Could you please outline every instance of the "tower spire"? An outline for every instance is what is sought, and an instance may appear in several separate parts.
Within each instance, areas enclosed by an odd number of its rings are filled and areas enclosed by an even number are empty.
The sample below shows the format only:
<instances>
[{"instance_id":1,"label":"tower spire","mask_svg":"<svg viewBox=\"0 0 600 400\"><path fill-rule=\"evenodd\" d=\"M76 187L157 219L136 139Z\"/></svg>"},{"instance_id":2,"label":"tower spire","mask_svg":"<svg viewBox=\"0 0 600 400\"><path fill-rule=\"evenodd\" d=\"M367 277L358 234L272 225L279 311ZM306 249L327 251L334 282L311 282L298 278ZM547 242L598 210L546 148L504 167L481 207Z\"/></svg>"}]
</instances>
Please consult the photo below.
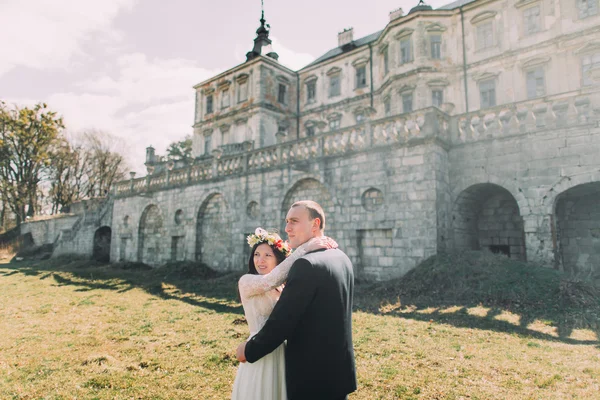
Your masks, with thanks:
<instances>
[{"instance_id":1,"label":"tower spire","mask_svg":"<svg viewBox=\"0 0 600 400\"><path fill-rule=\"evenodd\" d=\"M257 36L254 40L254 45L253 50L246 54L247 60L248 61L262 54L265 49L265 56L278 60L278 54L270 50L272 41L269 38L269 31L270 27L266 22L264 15L264 0L261 0L261 13L260 26L256 32Z\"/></svg>"}]
</instances>

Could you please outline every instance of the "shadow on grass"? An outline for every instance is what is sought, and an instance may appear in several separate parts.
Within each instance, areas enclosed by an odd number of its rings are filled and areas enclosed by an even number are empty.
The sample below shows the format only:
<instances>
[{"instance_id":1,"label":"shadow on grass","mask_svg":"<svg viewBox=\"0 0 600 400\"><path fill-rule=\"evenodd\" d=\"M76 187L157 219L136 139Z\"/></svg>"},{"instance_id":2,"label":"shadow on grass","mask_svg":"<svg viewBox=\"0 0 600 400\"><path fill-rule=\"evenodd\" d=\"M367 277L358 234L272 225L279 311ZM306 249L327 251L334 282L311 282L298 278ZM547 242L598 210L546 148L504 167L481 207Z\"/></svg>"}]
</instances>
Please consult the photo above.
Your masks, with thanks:
<instances>
[{"instance_id":1,"label":"shadow on grass","mask_svg":"<svg viewBox=\"0 0 600 400\"><path fill-rule=\"evenodd\" d=\"M381 315L389 315L426 322L430 321L457 327L494 331L551 341L558 341L570 344L595 345L600 348L600 289L597 285L570 279L560 272L486 253L471 252L459 254L442 254L425 261L402 278L386 282L357 284L354 299L355 310ZM20 273L27 276L37 276L41 279L53 278L58 286L77 286L76 291L108 290L121 293L138 288L164 300L176 300L221 313L244 314L237 297L237 282L242 272L219 275L200 263L181 263L153 269L142 264L110 265L96 263L92 261L55 258L43 261L0 264L0 268L8 271L1 275L8 276ZM595 332L596 340L584 340L571 337L575 329L588 329ZM533 329L530 325L537 321L544 329ZM471 312L471 308L480 308L482 316ZM498 318L509 312L512 320Z\"/></svg>"},{"instance_id":2,"label":"shadow on grass","mask_svg":"<svg viewBox=\"0 0 600 400\"><path fill-rule=\"evenodd\" d=\"M118 265L103 264L88 260L76 259L70 257L41 261L25 261L16 263L0 264L0 269L10 270L0 276L9 276L20 273L26 276L37 276L41 280L52 277L56 283L55 286L76 286L75 292L87 292L97 290L106 290L122 293L135 289L140 289L154 296L167 300L176 300L221 313L243 314L243 310L237 299L237 281L242 273L217 274L212 271L207 271L204 265L197 263L174 264L154 269L139 264L122 268Z\"/></svg>"},{"instance_id":3,"label":"shadow on grass","mask_svg":"<svg viewBox=\"0 0 600 400\"><path fill-rule=\"evenodd\" d=\"M600 348L600 287L596 282L573 279L562 272L510 259L504 256L483 252L467 252L463 253L440 254L425 261L401 278L381 283L367 283L356 285L355 308L361 311L422 321L430 321L460 327L496 331L528 337L574 344L595 345ZM583 329L593 331L597 340L584 340L571 337L576 329Z\"/></svg>"}]
</instances>

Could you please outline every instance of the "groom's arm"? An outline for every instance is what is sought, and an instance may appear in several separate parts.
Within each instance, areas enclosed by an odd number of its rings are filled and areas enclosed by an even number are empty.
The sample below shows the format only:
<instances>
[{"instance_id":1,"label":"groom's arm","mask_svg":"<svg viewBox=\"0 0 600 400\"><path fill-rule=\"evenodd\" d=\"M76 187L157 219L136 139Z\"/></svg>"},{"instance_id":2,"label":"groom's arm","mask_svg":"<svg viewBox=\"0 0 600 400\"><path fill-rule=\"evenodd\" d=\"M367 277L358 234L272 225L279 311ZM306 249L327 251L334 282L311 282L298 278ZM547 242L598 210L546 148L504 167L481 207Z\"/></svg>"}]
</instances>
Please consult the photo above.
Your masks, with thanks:
<instances>
[{"instance_id":1,"label":"groom's arm","mask_svg":"<svg viewBox=\"0 0 600 400\"><path fill-rule=\"evenodd\" d=\"M294 330L313 298L317 287L317 272L310 262L305 259L300 259L295 262L290 270L285 287L267 322L258 334L254 335L245 345L245 357L247 361L254 362L270 353L283 343Z\"/></svg>"}]
</instances>

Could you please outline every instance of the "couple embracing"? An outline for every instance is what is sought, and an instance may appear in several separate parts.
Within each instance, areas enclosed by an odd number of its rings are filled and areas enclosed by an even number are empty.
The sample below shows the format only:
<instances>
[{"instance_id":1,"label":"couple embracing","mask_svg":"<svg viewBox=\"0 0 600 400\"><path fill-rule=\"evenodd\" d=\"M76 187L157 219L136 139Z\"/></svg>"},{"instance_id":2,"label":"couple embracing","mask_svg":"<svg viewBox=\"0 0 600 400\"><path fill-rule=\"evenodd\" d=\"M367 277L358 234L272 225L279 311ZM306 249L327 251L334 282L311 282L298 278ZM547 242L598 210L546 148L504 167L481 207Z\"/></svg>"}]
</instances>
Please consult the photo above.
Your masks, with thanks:
<instances>
[{"instance_id":1,"label":"couple embracing","mask_svg":"<svg viewBox=\"0 0 600 400\"><path fill-rule=\"evenodd\" d=\"M325 216L321 207L314 201L305 200L294 203L287 214L285 231L288 235L289 245L277 235L259 228L247 240L252 249L248 273L240 278L238 287L251 337L237 348L237 357L240 363L233 387L232 400L341 400L356 389L356 377L352 336L352 301L354 281L352 262L338 247L336 242L324 236Z\"/></svg>"}]
</instances>

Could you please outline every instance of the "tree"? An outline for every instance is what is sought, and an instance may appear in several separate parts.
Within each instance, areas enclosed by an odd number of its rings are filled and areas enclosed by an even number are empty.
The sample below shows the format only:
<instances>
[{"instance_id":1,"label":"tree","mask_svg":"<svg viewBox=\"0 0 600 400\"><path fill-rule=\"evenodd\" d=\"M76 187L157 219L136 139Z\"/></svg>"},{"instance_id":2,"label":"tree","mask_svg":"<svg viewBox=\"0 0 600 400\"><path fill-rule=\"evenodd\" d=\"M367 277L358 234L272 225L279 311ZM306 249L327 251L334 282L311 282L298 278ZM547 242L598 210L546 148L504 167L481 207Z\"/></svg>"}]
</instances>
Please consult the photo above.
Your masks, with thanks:
<instances>
[{"instance_id":1,"label":"tree","mask_svg":"<svg viewBox=\"0 0 600 400\"><path fill-rule=\"evenodd\" d=\"M38 185L51 161L49 149L57 140L61 131L64 127L62 118L57 117L56 113L48 110L46 104L40 103L31 108L8 108L4 102L0 102L0 185L5 202L16 217L18 226L29 215L33 215L37 207Z\"/></svg>"},{"instance_id":2,"label":"tree","mask_svg":"<svg viewBox=\"0 0 600 400\"><path fill-rule=\"evenodd\" d=\"M64 207L82 198L88 180L87 176L89 167L88 162L88 154L82 146L78 145L72 145L66 138L61 138L52 150L52 157L53 161L49 173L50 188L48 193L51 204L51 213L55 214Z\"/></svg>"},{"instance_id":3,"label":"tree","mask_svg":"<svg viewBox=\"0 0 600 400\"><path fill-rule=\"evenodd\" d=\"M96 131L89 131L67 140L63 138L55 144L52 150L53 161L49 176L50 185L49 194L52 207L52 213L56 213L69 204L81 199L99 196L105 196L116 181L124 179L126 171L126 164L122 155L117 152L118 148L123 146L119 139L107 133Z\"/></svg>"},{"instance_id":4,"label":"tree","mask_svg":"<svg viewBox=\"0 0 600 400\"><path fill-rule=\"evenodd\" d=\"M119 139L107 133L98 131L90 131L84 134L84 139L83 146L86 152L86 161L89 165L89 169L87 172L87 186L84 193L85 197L104 196L108 193L112 185L118 181L125 179L126 173L126 164L124 158L117 150L122 145Z\"/></svg>"},{"instance_id":5,"label":"tree","mask_svg":"<svg viewBox=\"0 0 600 400\"><path fill-rule=\"evenodd\" d=\"M183 140L171 143L168 148L167 151L168 156L174 160L182 160L187 161L192 159L192 139L191 135L187 135Z\"/></svg>"}]
</instances>

